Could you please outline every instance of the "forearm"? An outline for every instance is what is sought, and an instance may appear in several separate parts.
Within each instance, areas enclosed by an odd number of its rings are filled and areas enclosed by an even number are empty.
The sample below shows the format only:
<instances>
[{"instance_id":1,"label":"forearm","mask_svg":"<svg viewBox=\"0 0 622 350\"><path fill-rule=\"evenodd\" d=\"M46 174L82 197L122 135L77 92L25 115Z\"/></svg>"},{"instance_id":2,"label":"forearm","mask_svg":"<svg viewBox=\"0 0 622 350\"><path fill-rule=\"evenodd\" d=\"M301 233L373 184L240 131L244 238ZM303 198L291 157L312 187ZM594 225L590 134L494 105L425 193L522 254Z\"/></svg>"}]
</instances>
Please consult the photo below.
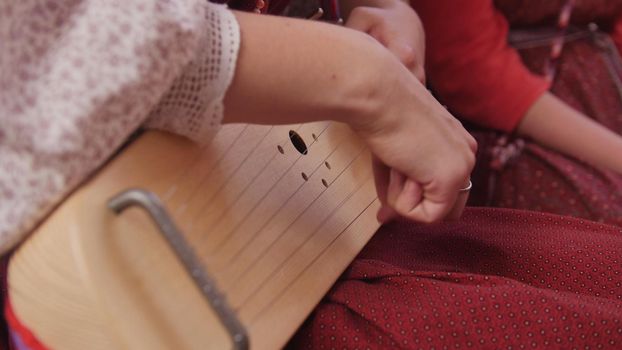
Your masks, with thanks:
<instances>
[{"instance_id":1,"label":"forearm","mask_svg":"<svg viewBox=\"0 0 622 350\"><path fill-rule=\"evenodd\" d=\"M331 25L298 20L236 13L241 29L242 40L234 79L225 97L225 122L286 124L322 120L334 120L348 123L367 145L374 156L374 177L380 201L385 209L382 213L393 212L416 221L431 222L445 217L456 204L459 209L463 203L458 197L474 164L475 141L462 127L429 93L398 59L370 36L358 31ZM392 181L389 173L398 174Z\"/></svg>"},{"instance_id":2,"label":"forearm","mask_svg":"<svg viewBox=\"0 0 622 350\"><path fill-rule=\"evenodd\" d=\"M386 65L397 65L392 56L372 39L362 33L322 23L269 16L260 16L237 12L236 16L239 23L242 37L235 76L225 98L225 122L245 122L278 124L332 119L345 122L357 122L352 118L366 118L376 114L384 100L381 95L386 94L387 85L381 82L387 81Z\"/></svg>"},{"instance_id":3,"label":"forearm","mask_svg":"<svg viewBox=\"0 0 622 350\"><path fill-rule=\"evenodd\" d=\"M550 93L545 93L531 108L520 123L518 129L519 134L525 135L546 146L565 154L587 162L599 168L612 170L622 175L622 157L618 156L622 153L622 137L577 111Z\"/></svg>"}]
</instances>

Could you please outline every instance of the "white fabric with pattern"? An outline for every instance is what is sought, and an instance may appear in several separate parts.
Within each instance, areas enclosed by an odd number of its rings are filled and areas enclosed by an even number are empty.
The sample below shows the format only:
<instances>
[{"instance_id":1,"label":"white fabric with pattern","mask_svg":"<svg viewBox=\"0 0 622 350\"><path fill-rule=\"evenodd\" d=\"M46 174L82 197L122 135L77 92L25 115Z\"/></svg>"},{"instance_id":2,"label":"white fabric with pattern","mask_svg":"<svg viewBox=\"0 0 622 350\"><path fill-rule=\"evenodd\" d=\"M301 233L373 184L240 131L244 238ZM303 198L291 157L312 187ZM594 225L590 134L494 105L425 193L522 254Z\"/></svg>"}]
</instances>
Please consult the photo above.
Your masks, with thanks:
<instances>
[{"instance_id":1,"label":"white fabric with pattern","mask_svg":"<svg viewBox=\"0 0 622 350\"><path fill-rule=\"evenodd\" d=\"M171 131L204 143L217 130L222 118L224 95L233 77L239 44L239 28L233 15L225 6L209 3L204 0L133 1L65 0L22 0L3 2L0 6L0 252L5 252L19 242L57 203L112 155L140 125Z\"/></svg>"}]
</instances>

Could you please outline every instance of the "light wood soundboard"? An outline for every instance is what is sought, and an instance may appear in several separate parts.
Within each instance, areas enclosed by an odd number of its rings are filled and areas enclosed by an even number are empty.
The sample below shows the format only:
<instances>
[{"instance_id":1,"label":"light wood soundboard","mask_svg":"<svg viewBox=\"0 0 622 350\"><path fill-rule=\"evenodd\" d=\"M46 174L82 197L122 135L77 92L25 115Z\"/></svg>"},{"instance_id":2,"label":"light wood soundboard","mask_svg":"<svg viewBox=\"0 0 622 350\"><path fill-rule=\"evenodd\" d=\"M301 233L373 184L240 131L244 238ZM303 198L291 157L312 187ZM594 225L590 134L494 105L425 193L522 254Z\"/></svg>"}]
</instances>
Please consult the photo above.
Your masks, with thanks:
<instances>
[{"instance_id":1,"label":"light wood soundboard","mask_svg":"<svg viewBox=\"0 0 622 350\"><path fill-rule=\"evenodd\" d=\"M96 176L78 190L53 213L15 254L9 267L9 296L17 316L45 344L53 349L225 349L234 346L229 335L148 215L140 208L130 208L117 215L107 207L109 199L125 189L139 187L152 192L158 196L247 332L252 349L275 349L283 346L377 229L375 214L378 208L368 151L346 125L320 122L310 124L278 126L229 125L223 128L206 148L201 148L184 139L160 132L147 132L114 159ZM303 140L307 148L306 154L300 154L289 135Z\"/></svg>"}]
</instances>

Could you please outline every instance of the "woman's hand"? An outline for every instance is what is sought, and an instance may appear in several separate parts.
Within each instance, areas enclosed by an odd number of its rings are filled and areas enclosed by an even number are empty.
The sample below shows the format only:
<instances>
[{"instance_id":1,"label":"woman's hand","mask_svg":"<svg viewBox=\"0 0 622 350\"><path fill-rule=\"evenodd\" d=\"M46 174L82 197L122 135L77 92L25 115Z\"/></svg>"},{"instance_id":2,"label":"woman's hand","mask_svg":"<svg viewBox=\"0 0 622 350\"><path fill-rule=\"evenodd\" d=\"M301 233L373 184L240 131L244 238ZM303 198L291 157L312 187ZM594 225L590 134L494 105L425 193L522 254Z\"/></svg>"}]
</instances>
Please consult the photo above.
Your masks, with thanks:
<instances>
[{"instance_id":1,"label":"woman's hand","mask_svg":"<svg viewBox=\"0 0 622 350\"><path fill-rule=\"evenodd\" d=\"M343 9L347 19L345 25L350 28L364 32L375 38L401 61L421 82L425 82L425 73L424 69L425 57L425 36L422 23L415 11L405 2L400 0L346 0L341 2Z\"/></svg>"},{"instance_id":2,"label":"woman's hand","mask_svg":"<svg viewBox=\"0 0 622 350\"><path fill-rule=\"evenodd\" d=\"M429 222L444 218L459 218L468 198L468 191L459 191L470 184L468 177L473 166L476 144L474 140L451 115L441 108L435 100L419 86L410 94L419 96L419 107L409 107L417 111L418 116L397 117L397 125L390 126L383 123L382 117L375 120L381 125L372 128L383 131L369 138L368 142L375 156L373 165L378 195L383 205L378 215L379 221L384 222L400 216L418 221ZM425 37L422 22L406 0L341 0L342 10L347 19L347 27L369 34L389 50L420 82L425 83ZM402 96L396 97L391 107L409 109L401 104L414 97ZM427 122L438 134L425 133ZM446 140L442 145L426 147L435 144L441 140ZM408 149L415 144L417 149ZM416 137L421 144L412 139Z\"/></svg>"},{"instance_id":3,"label":"woman's hand","mask_svg":"<svg viewBox=\"0 0 622 350\"><path fill-rule=\"evenodd\" d=\"M378 194L383 207L378 218L384 221L398 215L421 222L437 221L452 213L458 215L466 197L458 192L467 185L470 172L474 164L476 143L458 121L447 112L397 58L375 40L360 32L328 24L267 16L236 13L241 29L242 40L235 76L225 98L225 122L284 124L332 119L349 124L365 141L375 156L374 171Z\"/></svg>"},{"instance_id":4,"label":"woman's hand","mask_svg":"<svg viewBox=\"0 0 622 350\"><path fill-rule=\"evenodd\" d=\"M402 73L396 77L395 87L385 98L386 104L377 117L367 124L353 124L353 128L366 141L374 155L373 165L377 191L382 207L378 215L379 221L384 222L398 216L421 222L431 222L446 218L459 218L469 193L460 190L468 186L470 174L475 162L476 142L457 120L446 111L429 93L426 89L409 74Z\"/></svg>"}]
</instances>

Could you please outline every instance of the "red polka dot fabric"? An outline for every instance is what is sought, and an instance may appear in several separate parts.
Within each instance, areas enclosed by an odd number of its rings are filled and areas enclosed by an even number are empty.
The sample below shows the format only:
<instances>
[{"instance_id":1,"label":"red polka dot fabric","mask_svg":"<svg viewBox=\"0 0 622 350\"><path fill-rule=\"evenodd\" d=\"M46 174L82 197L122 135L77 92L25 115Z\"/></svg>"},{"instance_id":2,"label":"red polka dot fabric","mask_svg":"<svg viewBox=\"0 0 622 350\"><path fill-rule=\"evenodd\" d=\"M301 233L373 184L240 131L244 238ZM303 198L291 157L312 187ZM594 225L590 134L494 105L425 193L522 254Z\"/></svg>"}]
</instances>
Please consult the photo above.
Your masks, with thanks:
<instances>
[{"instance_id":1,"label":"red polka dot fabric","mask_svg":"<svg viewBox=\"0 0 622 350\"><path fill-rule=\"evenodd\" d=\"M546 214L498 209L468 209L461 221L431 225L420 225L402 222L384 226L340 279L289 344L289 348L328 349L382 349L386 348L421 349L622 349L622 229L582 220Z\"/></svg>"}]
</instances>

